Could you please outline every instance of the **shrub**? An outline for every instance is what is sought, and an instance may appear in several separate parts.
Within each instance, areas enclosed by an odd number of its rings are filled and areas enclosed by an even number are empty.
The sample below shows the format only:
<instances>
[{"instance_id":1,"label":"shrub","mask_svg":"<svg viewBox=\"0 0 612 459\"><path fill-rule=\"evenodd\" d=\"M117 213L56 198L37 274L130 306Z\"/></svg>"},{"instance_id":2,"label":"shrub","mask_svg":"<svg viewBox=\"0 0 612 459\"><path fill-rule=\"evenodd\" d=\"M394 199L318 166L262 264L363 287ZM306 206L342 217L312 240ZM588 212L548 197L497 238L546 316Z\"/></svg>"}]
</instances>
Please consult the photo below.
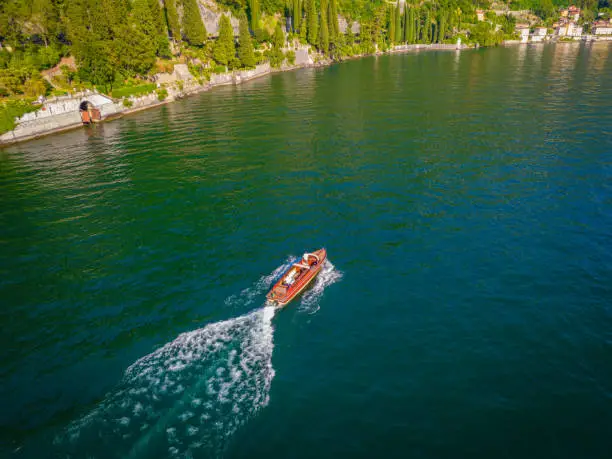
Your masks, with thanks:
<instances>
[{"instance_id":1,"label":"shrub","mask_svg":"<svg viewBox=\"0 0 612 459\"><path fill-rule=\"evenodd\" d=\"M210 68L205 68L202 74L204 78L206 81L210 81L210 80L212 73L212 69ZM198 81L201 86L203 83L202 79L199 79Z\"/></svg>"},{"instance_id":2,"label":"shrub","mask_svg":"<svg viewBox=\"0 0 612 459\"><path fill-rule=\"evenodd\" d=\"M24 93L27 97L36 98L47 93L47 86L42 78L29 78L24 84Z\"/></svg>"},{"instance_id":3,"label":"shrub","mask_svg":"<svg viewBox=\"0 0 612 459\"><path fill-rule=\"evenodd\" d=\"M218 65L213 69L213 73L217 74L226 73L226 69L227 70L225 66Z\"/></svg>"},{"instance_id":4,"label":"shrub","mask_svg":"<svg viewBox=\"0 0 612 459\"><path fill-rule=\"evenodd\" d=\"M155 92L157 92L158 100L160 101L164 101L168 96L168 91L164 88L160 89L159 89Z\"/></svg>"},{"instance_id":5,"label":"shrub","mask_svg":"<svg viewBox=\"0 0 612 459\"><path fill-rule=\"evenodd\" d=\"M290 50L284 54L287 60L290 65L294 65L296 56L295 51L291 50Z\"/></svg>"},{"instance_id":6,"label":"shrub","mask_svg":"<svg viewBox=\"0 0 612 459\"><path fill-rule=\"evenodd\" d=\"M188 68L192 76L196 77L194 78L199 78L201 75L202 71L202 67L191 63L189 63L188 66Z\"/></svg>"},{"instance_id":7,"label":"shrub","mask_svg":"<svg viewBox=\"0 0 612 459\"><path fill-rule=\"evenodd\" d=\"M0 134L13 130L16 125L16 119L27 113L38 110L41 105L32 105L31 100L23 99L17 100L10 100L0 104Z\"/></svg>"},{"instance_id":8,"label":"shrub","mask_svg":"<svg viewBox=\"0 0 612 459\"><path fill-rule=\"evenodd\" d=\"M128 98L124 98L123 101L123 106L127 108L131 108L133 106L133 102L132 100Z\"/></svg>"}]
</instances>

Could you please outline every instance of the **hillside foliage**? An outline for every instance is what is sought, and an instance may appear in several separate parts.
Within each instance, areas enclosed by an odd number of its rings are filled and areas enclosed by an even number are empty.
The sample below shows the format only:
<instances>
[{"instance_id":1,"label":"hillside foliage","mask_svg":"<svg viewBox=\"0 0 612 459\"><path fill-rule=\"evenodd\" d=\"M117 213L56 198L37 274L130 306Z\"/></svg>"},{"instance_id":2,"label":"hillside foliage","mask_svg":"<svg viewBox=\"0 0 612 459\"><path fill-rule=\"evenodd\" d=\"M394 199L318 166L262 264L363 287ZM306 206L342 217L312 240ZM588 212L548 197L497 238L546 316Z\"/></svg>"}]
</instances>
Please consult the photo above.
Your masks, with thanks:
<instances>
[{"instance_id":1,"label":"hillside foliage","mask_svg":"<svg viewBox=\"0 0 612 459\"><path fill-rule=\"evenodd\" d=\"M293 41L307 43L332 59L384 50L396 44L409 43L453 43L460 37L465 42L491 46L514 36L514 18L490 13L484 22L477 22L475 10L481 8L529 9L545 21L557 16L559 7L568 5L565 0L510 0L492 5L486 0L450 0L408 1L404 4L381 0L219 0L219 6L227 12L220 19L218 39L210 37L202 20L200 0L0 0L0 98L38 97L57 91L67 91L94 86L107 93L136 80L146 80L153 74L178 62L186 62L193 73L202 78L219 68L250 68L266 59L278 67L287 57L286 43ZM576 4L582 8L585 20L594 17L599 9L609 11L608 0L581 0ZM350 22L359 21L360 33L356 34L351 30L341 31L338 15ZM55 68L63 57L74 58L75 66L68 66L50 76L44 72ZM229 21L230 15L240 20L239 37Z\"/></svg>"}]
</instances>

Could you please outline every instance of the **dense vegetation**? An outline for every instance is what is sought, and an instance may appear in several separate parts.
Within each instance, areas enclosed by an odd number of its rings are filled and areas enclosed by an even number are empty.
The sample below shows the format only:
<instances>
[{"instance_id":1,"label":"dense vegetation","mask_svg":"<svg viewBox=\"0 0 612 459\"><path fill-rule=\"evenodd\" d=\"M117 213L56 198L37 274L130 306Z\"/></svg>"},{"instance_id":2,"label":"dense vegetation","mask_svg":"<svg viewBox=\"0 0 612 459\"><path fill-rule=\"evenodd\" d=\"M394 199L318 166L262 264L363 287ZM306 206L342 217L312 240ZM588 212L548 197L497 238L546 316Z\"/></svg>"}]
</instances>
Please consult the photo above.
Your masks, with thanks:
<instances>
[{"instance_id":1,"label":"dense vegetation","mask_svg":"<svg viewBox=\"0 0 612 459\"><path fill-rule=\"evenodd\" d=\"M145 90L153 90L147 80L154 72L171 71L174 63L186 62L193 74L200 78L229 69L250 68L267 60L275 67L294 58L294 52L285 52L286 40L307 43L324 55L334 59L386 49L399 43L436 43L455 42L457 38L487 46L513 36L515 22L510 16L489 14L484 22L477 22L475 8L490 8L489 0L410 0L403 4L382 0L219 0L218 5L227 12L219 20L219 38L211 40L199 14L199 0L0 0L0 99L30 98L92 86L113 94L138 94ZM567 6L567 0L511 0L494 6L515 9L530 8L544 20L556 16L559 6ZM580 0L586 18L594 17L598 8L608 8L608 1ZM359 21L360 33L355 35L350 27L342 34L338 14L350 22ZM236 42L229 14L239 20L239 34ZM63 57L70 57L58 72L56 67Z\"/></svg>"}]
</instances>

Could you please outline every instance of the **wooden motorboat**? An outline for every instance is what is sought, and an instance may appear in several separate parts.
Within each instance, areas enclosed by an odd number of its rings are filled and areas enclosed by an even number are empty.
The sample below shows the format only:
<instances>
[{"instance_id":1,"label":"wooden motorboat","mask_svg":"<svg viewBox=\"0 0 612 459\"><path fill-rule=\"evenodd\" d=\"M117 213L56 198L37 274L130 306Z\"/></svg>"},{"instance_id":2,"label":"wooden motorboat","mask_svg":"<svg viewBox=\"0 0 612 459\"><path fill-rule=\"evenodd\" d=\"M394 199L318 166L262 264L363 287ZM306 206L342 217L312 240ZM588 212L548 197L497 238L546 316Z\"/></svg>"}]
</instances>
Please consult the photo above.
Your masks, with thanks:
<instances>
[{"instance_id":1,"label":"wooden motorboat","mask_svg":"<svg viewBox=\"0 0 612 459\"><path fill-rule=\"evenodd\" d=\"M326 259L326 250L323 248L311 253L306 253L299 262L293 264L283 275L273 287L267 295L268 301L278 307L283 307L286 305L307 287L320 271Z\"/></svg>"}]
</instances>

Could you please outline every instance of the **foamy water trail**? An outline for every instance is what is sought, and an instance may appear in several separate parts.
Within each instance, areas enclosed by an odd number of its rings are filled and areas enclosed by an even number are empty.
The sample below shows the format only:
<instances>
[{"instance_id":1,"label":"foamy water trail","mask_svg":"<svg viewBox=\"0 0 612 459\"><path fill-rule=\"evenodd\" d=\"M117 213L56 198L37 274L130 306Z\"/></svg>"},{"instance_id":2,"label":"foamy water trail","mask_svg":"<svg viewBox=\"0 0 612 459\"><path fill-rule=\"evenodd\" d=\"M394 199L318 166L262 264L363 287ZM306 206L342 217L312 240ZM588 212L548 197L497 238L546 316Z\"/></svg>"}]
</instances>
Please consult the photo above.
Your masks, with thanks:
<instances>
[{"instance_id":1,"label":"foamy water trail","mask_svg":"<svg viewBox=\"0 0 612 459\"><path fill-rule=\"evenodd\" d=\"M273 307L264 307L239 317L210 324L200 329L182 334L156 351L138 360L127 369L117 389L111 393L90 413L70 425L54 442L62 457L113 458L178 457L218 457L223 455L234 432L268 404L270 386L275 373L272 366L273 336L272 320L277 309ZM321 294L325 288L340 279L341 274L327 261L311 289L303 295L300 308L309 312L316 311ZM286 262L268 275L262 277L251 287L229 298L225 304L249 304L268 289L292 263L293 258L289 258Z\"/></svg>"},{"instance_id":2,"label":"foamy water trail","mask_svg":"<svg viewBox=\"0 0 612 459\"><path fill-rule=\"evenodd\" d=\"M327 259L321 271L315 279L313 286L305 291L298 310L313 314L320 309L319 302L324 290L329 286L339 281L342 277L342 272L336 269L334 265Z\"/></svg>"},{"instance_id":3,"label":"foamy water trail","mask_svg":"<svg viewBox=\"0 0 612 459\"><path fill-rule=\"evenodd\" d=\"M137 361L127 369L117 390L110 394L92 412L70 425L54 442L67 457L83 457L85 451L96 449L97 456L88 453L87 458L188 457L217 457L222 455L233 433L268 403L270 386L274 375L272 364L273 338L272 320L276 311L274 307L264 307L239 317L210 324L201 329L181 334L173 341ZM269 275L264 276L237 297L244 301L250 301L265 290L289 266L285 263Z\"/></svg>"}]
</instances>

